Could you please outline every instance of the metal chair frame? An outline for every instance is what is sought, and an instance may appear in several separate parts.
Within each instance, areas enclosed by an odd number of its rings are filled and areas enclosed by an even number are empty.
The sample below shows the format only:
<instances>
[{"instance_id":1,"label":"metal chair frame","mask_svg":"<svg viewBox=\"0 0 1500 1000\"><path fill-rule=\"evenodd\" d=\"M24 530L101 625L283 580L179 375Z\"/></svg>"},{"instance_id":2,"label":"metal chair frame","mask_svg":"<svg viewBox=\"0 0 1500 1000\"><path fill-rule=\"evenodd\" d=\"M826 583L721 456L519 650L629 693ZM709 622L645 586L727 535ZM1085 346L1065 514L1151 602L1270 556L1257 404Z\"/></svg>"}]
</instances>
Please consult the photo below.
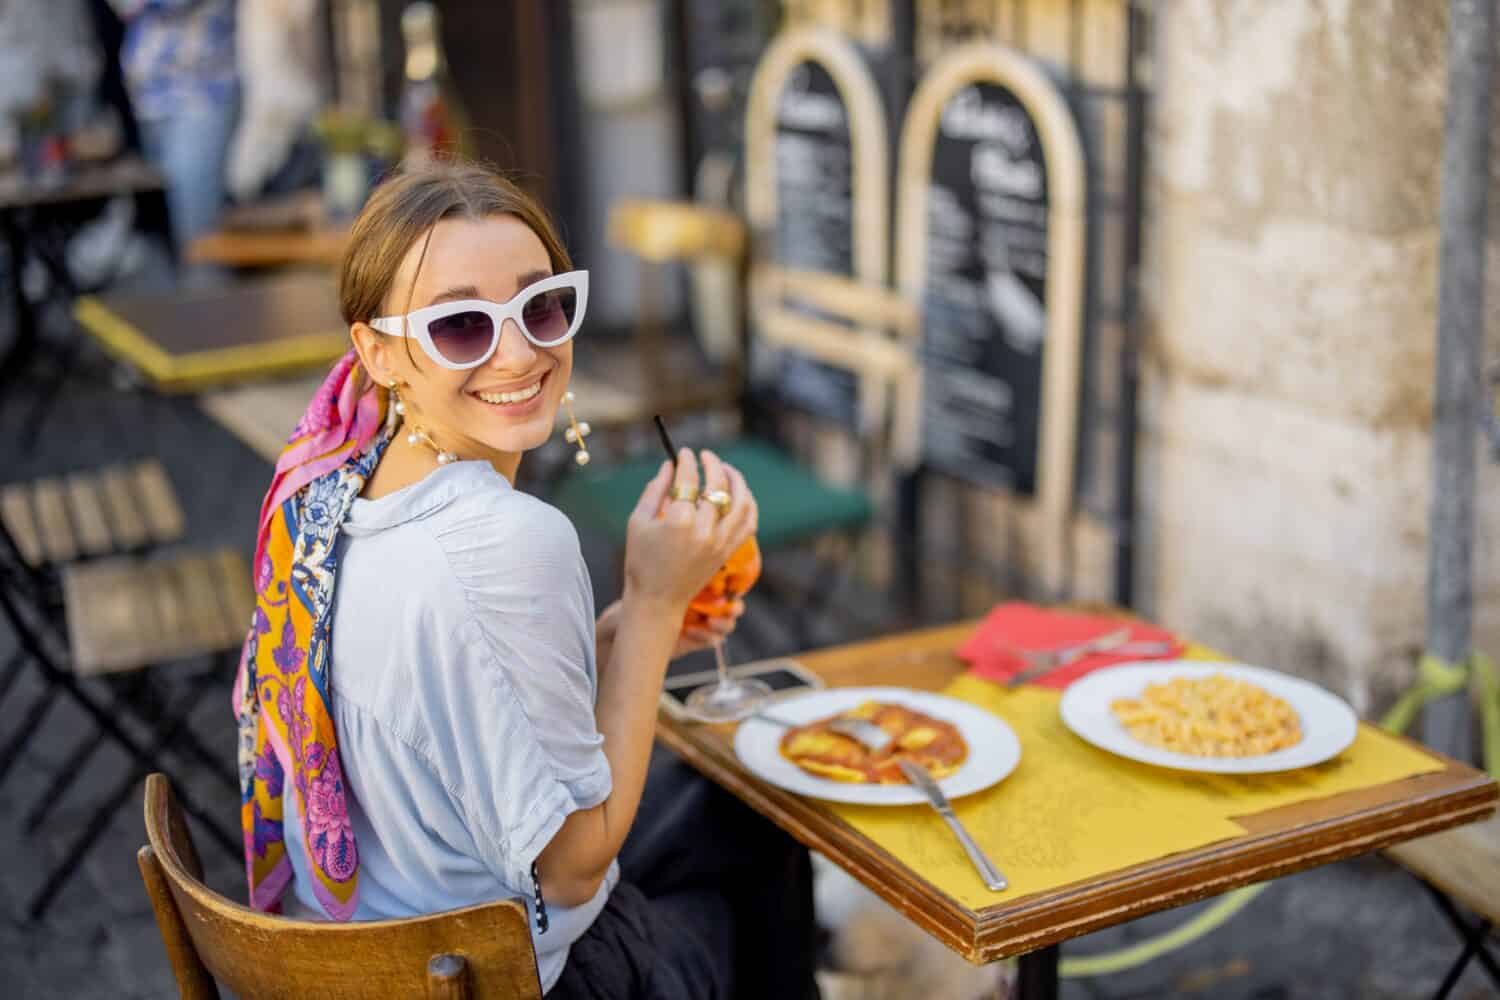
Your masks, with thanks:
<instances>
[{"instance_id":1,"label":"metal chair frame","mask_svg":"<svg viewBox=\"0 0 1500 1000\"><path fill-rule=\"evenodd\" d=\"M76 705L93 723L94 731L83 736L62 764L53 773L45 791L28 812L24 823L28 832L36 831L78 776L82 767L106 741L118 747L134 764L129 774L104 796L70 842L62 860L45 875L40 889L27 901L26 912L33 921L41 917L78 867L77 862L93 847L137 785L149 772L166 770L164 756L170 751L182 761L192 760L238 793L238 782L231 769L191 734L187 724L196 705L225 680L234 658L228 652L211 656L208 667L185 677L182 691L169 694L157 684L156 665L148 664L128 673L86 680L73 671L54 574L27 566L7 528L0 522L0 609L21 644L0 679L0 690L7 691L27 664L33 665L43 686L0 752L0 780L13 767L55 703L62 697ZM233 858L242 850L241 838L221 827L212 814L184 794L183 806ZM149 734L144 739L132 733L124 720L131 720Z\"/></svg>"},{"instance_id":2,"label":"metal chair frame","mask_svg":"<svg viewBox=\"0 0 1500 1000\"><path fill-rule=\"evenodd\" d=\"M1414 874L1413 876L1431 896L1438 908L1460 936L1462 948L1434 995L1434 1000L1443 1000L1448 996L1471 961L1478 959L1498 992L1500 992L1500 960L1489 950L1488 939L1493 927L1489 919L1479 918L1472 921L1464 917L1450 898L1440 890Z\"/></svg>"}]
</instances>

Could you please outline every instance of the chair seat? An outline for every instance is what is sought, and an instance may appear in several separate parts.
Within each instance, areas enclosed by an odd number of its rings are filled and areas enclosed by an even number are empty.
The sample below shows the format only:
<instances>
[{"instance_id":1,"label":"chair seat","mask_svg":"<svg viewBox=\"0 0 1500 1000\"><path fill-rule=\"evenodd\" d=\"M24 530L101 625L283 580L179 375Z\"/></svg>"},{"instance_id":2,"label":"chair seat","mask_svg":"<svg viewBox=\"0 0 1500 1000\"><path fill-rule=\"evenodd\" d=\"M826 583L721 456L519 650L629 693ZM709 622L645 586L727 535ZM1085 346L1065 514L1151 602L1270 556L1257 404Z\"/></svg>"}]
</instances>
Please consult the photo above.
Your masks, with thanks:
<instances>
[{"instance_id":1,"label":"chair seat","mask_svg":"<svg viewBox=\"0 0 1500 1000\"><path fill-rule=\"evenodd\" d=\"M742 473L760 505L758 541L765 551L807 541L829 532L858 530L870 521L873 509L870 498L861 491L825 484L787 454L762 442L742 439L712 449ZM571 516L580 530L604 534L618 545L624 544L628 519L644 487L660 466L660 458L639 459L609 468L574 472L559 485L553 498L556 505Z\"/></svg>"},{"instance_id":2,"label":"chair seat","mask_svg":"<svg viewBox=\"0 0 1500 1000\"><path fill-rule=\"evenodd\" d=\"M112 555L176 541L184 535L185 519L167 473L158 460L150 459L143 462L0 487L0 519L20 551L21 557L32 567L59 565L84 557Z\"/></svg>"},{"instance_id":3,"label":"chair seat","mask_svg":"<svg viewBox=\"0 0 1500 1000\"><path fill-rule=\"evenodd\" d=\"M192 552L145 560L120 558L68 565L64 570L63 581L69 639L75 670L82 676L125 671L168 660L231 649L244 640L254 602L248 565L241 555L227 548L208 552Z\"/></svg>"},{"instance_id":4,"label":"chair seat","mask_svg":"<svg viewBox=\"0 0 1500 1000\"><path fill-rule=\"evenodd\" d=\"M1457 900L1484 919L1500 924L1500 816L1491 816L1488 820L1459 827L1390 847L1384 851L1387 856L1445 894Z\"/></svg>"}]
</instances>

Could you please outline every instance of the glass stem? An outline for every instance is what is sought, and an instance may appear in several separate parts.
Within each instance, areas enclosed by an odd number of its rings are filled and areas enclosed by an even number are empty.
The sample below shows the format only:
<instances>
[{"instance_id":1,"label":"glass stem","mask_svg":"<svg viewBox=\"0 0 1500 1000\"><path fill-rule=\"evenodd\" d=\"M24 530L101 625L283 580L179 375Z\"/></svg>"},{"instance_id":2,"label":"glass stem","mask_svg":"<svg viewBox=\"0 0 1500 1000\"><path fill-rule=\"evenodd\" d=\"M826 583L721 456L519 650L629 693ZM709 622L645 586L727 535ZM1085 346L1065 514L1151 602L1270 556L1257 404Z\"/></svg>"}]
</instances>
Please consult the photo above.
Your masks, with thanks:
<instances>
[{"instance_id":1,"label":"glass stem","mask_svg":"<svg viewBox=\"0 0 1500 1000\"><path fill-rule=\"evenodd\" d=\"M718 677L719 688L726 690L735 688L736 684L729 676L724 646L726 642L722 637L713 641L713 648L715 655Z\"/></svg>"}]
</instances>

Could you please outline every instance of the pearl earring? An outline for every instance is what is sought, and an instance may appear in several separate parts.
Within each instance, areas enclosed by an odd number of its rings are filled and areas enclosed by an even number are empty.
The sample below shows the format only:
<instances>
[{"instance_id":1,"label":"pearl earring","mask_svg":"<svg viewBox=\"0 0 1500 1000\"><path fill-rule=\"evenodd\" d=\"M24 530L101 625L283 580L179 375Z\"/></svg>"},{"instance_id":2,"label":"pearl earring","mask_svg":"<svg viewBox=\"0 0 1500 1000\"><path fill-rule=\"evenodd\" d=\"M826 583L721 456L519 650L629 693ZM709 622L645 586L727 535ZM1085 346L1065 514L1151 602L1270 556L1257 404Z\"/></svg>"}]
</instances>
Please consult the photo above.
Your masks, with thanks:
<instances>
[{"instance_id":1,"label":"pearl earring","mask_svg":"<svg viewBox=\"0 0 1500 1000\"><path fill-rule=\"evenodd\" d=\"M412 446L425 445L435 451L439 465L445 465L459 460L457 454L441 448L423 428L413 425L406 436L406 443ZM397 416L405 418L408 408L397 392L395 381L387 386L393 398L390 412Z\"/></svg>"},{"instance_id":2,"label":"pearl earring","mask_svg":"<svg viewBox=\"0 0 1500 1000\"><path fill-rule=\"evenodd\" d=\"M563 400L568 412L569 426L563 434L566 442L577 446L578 450L575 456L575 461L580 467L589 464L590 458L585 439L591 432L591 426L586 422L579 422L576 418L573 406L575 399L574 393L570 390L564 393Z\"/></svg>"}]
</instances>

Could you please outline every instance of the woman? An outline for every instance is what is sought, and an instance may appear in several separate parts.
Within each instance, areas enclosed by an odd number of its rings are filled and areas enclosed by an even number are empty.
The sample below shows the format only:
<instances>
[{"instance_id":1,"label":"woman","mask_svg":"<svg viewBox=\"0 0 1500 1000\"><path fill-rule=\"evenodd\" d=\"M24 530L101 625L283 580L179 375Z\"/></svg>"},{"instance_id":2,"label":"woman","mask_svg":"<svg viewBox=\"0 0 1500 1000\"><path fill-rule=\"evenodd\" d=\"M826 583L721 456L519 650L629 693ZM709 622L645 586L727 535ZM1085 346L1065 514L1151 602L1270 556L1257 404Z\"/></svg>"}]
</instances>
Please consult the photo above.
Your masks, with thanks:
<instances>
[{"instance_id":1,"label":"woman","mask_svg":"<svg viewBox=\"0 0 1500 1000\"><path fill-rule=\"evenodd\" d=\"M479 167L445 164L398 176L379 187L353 226L340 277L340 300L355 348L328 376L285 450L263 507L255 561L258 602L237 689L247 866L253 906L274 910L288 887L297 911L339 919L409 916L519 895L527 900L543 988L552 997L813 997L810 877L805 852L727 796L680 774L656 774L644 807L657 698L668 659L731 630L732 618L684 636L686 604L756 525L756 504L740 474L709 452L683 451L646 486L629 524L623 597L594 621L590 583L572 526L558 511L512 487L522 454L548 440L566 390L588 289L537 204L505 180ZM729 503L693 503L710 489L724 492Z\"/></svg>"}]
</instances>

